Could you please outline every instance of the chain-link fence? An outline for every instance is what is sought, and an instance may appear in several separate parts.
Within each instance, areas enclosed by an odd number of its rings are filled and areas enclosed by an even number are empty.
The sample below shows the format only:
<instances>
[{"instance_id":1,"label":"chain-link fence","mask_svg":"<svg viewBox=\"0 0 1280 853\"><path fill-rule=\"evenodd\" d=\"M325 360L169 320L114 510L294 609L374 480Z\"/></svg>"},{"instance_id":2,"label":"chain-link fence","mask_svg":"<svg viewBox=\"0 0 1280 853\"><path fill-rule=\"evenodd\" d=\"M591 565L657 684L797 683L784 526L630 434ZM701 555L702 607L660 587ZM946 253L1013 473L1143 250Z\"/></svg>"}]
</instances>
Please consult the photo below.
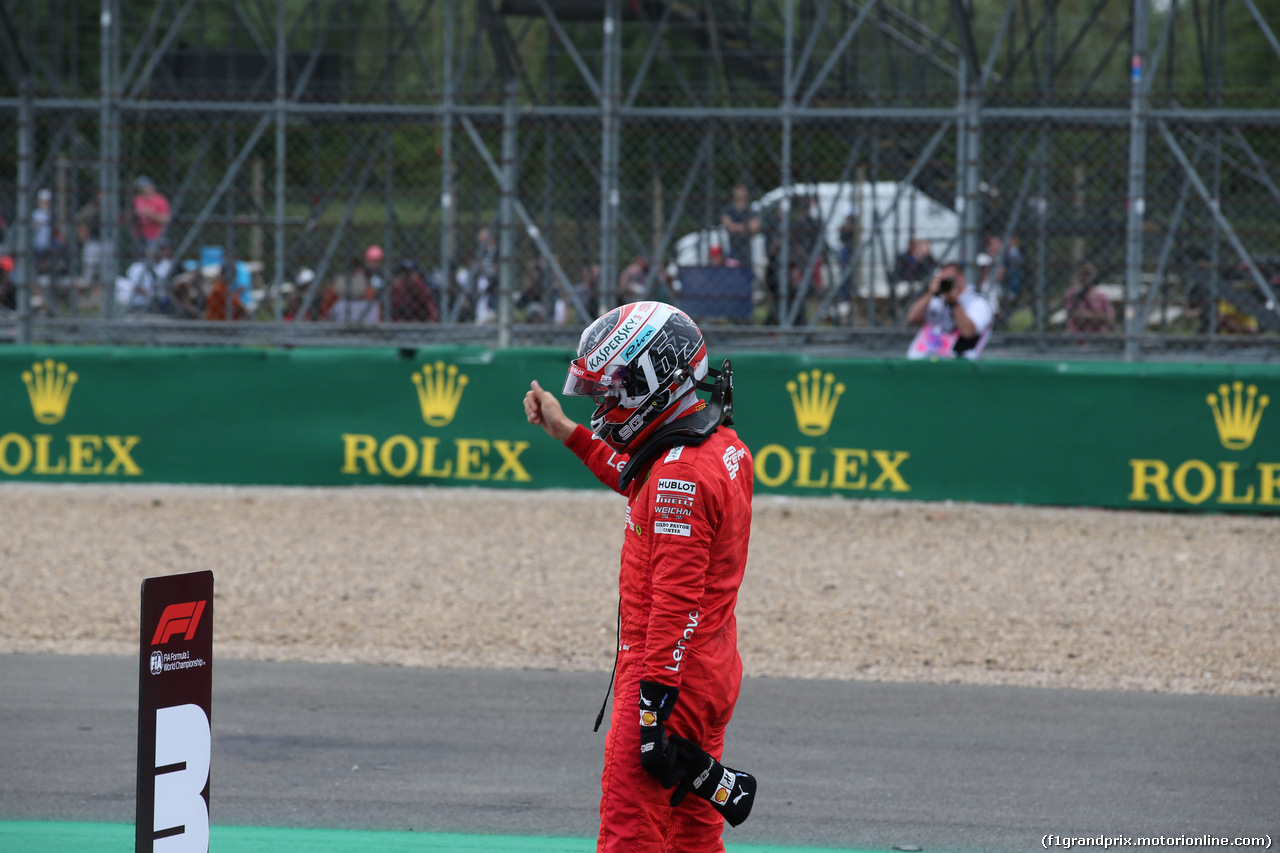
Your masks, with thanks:
<instances>
[{"instance_id":1,"label":"chain-link fence","mask_svg":"<svg viewBox=\"0 0 1280 853\"><path fill-rule=\"evenodd\" d=\"M701 0L483 0L278 0L52 0L38 4L0 0L0 338L160 343L572 344L588 319L617 302L656 297L682 305L719 345L904 354L926 312L930 287L979 294L994 318L987 354L1269 358L1280 353L1280 225L1280 50L1275 21L1256 0Z\"/></svg>"}]
</instances>

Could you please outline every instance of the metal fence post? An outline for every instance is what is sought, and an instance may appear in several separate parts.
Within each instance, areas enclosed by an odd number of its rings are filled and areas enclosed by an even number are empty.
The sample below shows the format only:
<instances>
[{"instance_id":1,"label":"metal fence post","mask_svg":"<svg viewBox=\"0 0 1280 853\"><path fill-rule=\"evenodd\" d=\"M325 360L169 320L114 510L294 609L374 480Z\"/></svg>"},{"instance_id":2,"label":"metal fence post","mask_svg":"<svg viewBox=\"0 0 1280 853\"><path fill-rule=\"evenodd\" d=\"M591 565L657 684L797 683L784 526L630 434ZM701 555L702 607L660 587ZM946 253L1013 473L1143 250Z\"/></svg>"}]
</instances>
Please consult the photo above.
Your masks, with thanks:
<instances>
[{"instance_id":1,"label":"metal fence post","mask_svg":"<svg viewBox=\"0 0 1280 853\"><path fill-rule=\"evenodd\" d=\"M16 305L19 319L18 342L23 344L30 343L31 307L31 289L35 273L32 252L31 207L34 148L34 131L33 86L29 73L22 78L17 133L17 194L15 236Z\"/></svg>"},{"instance_id":2,"label":"metal fence post","mask_svg":"<svg viewBox=\"0 0 1280 853\"><path fill-rule=\"evenodd\" d=\"M286 133L285 129L287 89L286 73L287 53L285 3L279 2L277 6L276 35L276 117L275 140L275 261L273 310L276 321L281 320L283 315L281 291L286 276L285 219Z\"/></svg>"},{"instance_id":3,"label":"metal fence post","mask_svg":"<svg viewBox=\"0 0 1280 853\"><path fill-rule=\"evenodd\" d=\"M441 194L440 198L442 222L440 250L439 280L441 301L440 308L440 317L443 322L450 316L451 307L450 302L453 283L453 265L455 230L455 209L453 189L453 154L452 150L454 86L453 75L453 44L455 36L456 0L445 0L444 7L445 22L443 37L443 93L441 113Z\"/></svg>"},{"instance_id":4,"label":"metal fence post","mask_svg":"<svg viewBox=\"0 0 1280 853\"><path fill-rule=\"evenodd\" d=\"M1145 317L1139 317L1137 307L1140 294L1143 253L1143 224L1144 220L1147 119L1147 89L1143 81L1143 72L1148 50L1148 24L1149 0L1133 0L1133 52L1131 68L1130 142L1126 254L1124 320L1125 337L1124 350L1126 360L1133 360L1139 353L1137 336L1145 326Z\"/></svg>"},{"instance_id":5,"label":"metal fence post","mask_svg":"<svg viewBox=\"0 0 1280 853\"><path fill-rule=\"evenodd\" d=\"M1049 148L1049 131L1046 123L1041 125L1037 142L1035 160L1038 188L1035 299L1034 318L1038 345L1043 352L1045 345L1045 336L1047 319L1047 280L1048 246L1047 223L1049 212L1049 178L1048 174Z\"/></svg>"},{"instance_id":6,"label":"metal fence post","mask_svg":"<svg viewBox=\"0 0 1280 853\"><path fill-rule=\"evenodd\" d=\"M605 0L605 10L603 18L603 43L601 97L602 127L600 180L601 196L599 309L603 314L617 303L617 219L620 200L618 175L619 131L618 99L619 95L619 58L620 0Z\"/></svg>"},{"instance_id":7,"label":"metal fence post","mask_svg":"<svg viewBox=\"0 0 1280 853\"><path fill-rule=\"evenodd\" d=\"M982 251L981 240L983 199L980 187L981 148L982 141L981 95L978 90L979 78L976 69L970 72L966 100L965 186L966 198L963 227L965 233L963 250L966 260L966 279L972 282L976 290L978 283L976 263L978 254ZM992 270L998 259L992 259Z\"/></svg>"},{"instance_id":8,"label":"metal fence post","mask_svg":"<svg viewBox=\"0 0 1280 853\"><path fill-rule=\"evenodd\" d=\"M780 237L778 278L779 298L779 319L782 324L788 326L792 325L788 308L790 292L790 232L792 129L794 99L793 62L794 18L794 0L786 0L784 38L784 58L781 149L780 166L783 194L779 204L779 219Z\"/></svg>"},{"instance_id":9,"label":"metal fence post","mask_svg":"<svg viewBox=\"0 0 1280 853\"><path fill-rule=\"evenodd\" d=\"M1223 44L1225 1L1210 7L1209 39L1212 43L1209 47L1212 65L1211 90L1212 106L1218 108L1222 107L1222 88L1225 57ZM1208 304L1210 349L1214 344L1220 322L1219 307L1221 290L1223 286L1221 265L1222 239L1217 217L1211 217L1210 266L1210 296ZM1215 123L1213 130L1213 168L1210 207L1215 210L1221 210L1222 169L1223 159L1221 123Z\"/></svg>"},{"instance_id":10,"label":"metal fence post","mask_svg":"<svg viewBox=\"0 0 1280 853\"><path fill-rule=\"evenodd\" d=\"M980 250L981 213L982 203L979 186L981 155L981 110L983 74L972 29L973 8L964 0L953 0L953 12L961 38L961 53L958 61L957 148L957 166L960 191L963 195L963 207L959 210L961 233L960 248L968 286L976 291L978 286L976 258Z\"/></svg>"},{"instance_id":11,"label":"metal fence post","mask_svg":"<svg viewBox=\"0 0 1280 853\"><path fill-rule=\"evenodd\" d=\"M99 160L100 188L100 199L99 209L102 251L101 267L103 315L110 318L114 313L119 211L118 164L118 123L116 42L117 22L115 12L116 0L102 0L100 65L101 75Z\"/></svg>"},{"instance_id":12,"label":"metal fence post","mask_svg":"<svg viewBox=\"0 0 1280 853\"><path fill-rule=\"evenodd\" d=\"M511 344L512 302L515 283L515 232L514 202L516 190L517 162L517 81L513 76L505 82L503 124L501 147L501 173L499 225L498 338L498 346L505 349Z\"/></svg>"},{"instance_id":13,"label":"metal fence post","mask_svg":"<svg viewBox=\"0 0 1280 853\"><path fill-rule=\"evenodd\" d=\"M968 160L966 149L969 139L967 128L969 116L966 106L966 97L968 93L966 59L962 53L957 59L956 122L956 155L955 159L956 203L960 233L957 243L966 278L971 287L977 285L973 274L972 255L968 252L966 210L969 200L966 169Z\"/></svg>"}]
</instances>

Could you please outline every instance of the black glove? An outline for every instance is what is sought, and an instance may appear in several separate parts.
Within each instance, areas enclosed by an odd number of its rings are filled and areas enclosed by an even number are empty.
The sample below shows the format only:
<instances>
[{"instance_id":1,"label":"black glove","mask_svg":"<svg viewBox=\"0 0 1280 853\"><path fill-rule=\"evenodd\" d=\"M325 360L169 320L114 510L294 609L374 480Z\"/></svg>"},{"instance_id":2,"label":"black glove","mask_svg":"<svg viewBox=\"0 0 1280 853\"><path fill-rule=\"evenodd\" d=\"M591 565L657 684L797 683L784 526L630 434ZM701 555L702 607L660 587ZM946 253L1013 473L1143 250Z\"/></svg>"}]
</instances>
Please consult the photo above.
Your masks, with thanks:
<instances>
[{"instance_id":1,"label":"black glove","mask_svg":"<svg viewBox=\"0 0 1280 853\"><path fill-rule=\"evenodd\" d=\"M680 782L669 803L677 807L690 792L708 801L730 825L736 827L746 820L754 803L757 786L756 778L750 774L727 768L693 742L677 735L669 737L669 750L676 755L676 775Z\"/></svg>"},{"instance_id":2,"label":"black glove","mask_svg":"<svg viewBox=\"0 0 1280 853\"><path fill-rule=\"evenodd\" d=\"M670 715L677 699L680 690L659 683L642 680L640 684L639 706L640 710L640 761L643 768L657 779L664 788L673 787L679 780L676 751L671 748L663 725Z\"/></svg>"}]
</instances>

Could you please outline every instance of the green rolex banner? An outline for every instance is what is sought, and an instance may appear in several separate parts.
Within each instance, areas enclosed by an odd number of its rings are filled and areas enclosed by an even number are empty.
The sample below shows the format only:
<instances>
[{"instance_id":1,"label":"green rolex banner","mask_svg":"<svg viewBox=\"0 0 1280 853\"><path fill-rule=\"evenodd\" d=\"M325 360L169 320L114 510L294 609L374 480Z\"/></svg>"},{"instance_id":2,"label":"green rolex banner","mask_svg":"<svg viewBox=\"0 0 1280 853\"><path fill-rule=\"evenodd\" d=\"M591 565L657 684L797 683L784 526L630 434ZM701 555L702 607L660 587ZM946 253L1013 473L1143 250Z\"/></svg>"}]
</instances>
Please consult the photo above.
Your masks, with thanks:
<instances>
[{"instance_id":1,"label":"green rolex banner","mask_svg":"<svg viewBox=\"0 0 1280 853\"><path fill-rule=\"evenodd\" d=\"M796 494L1257 512L1280 512L1280 417L1268 408L1280 390L1280 366L1208 365L811 359L800 355L748 353L734 356L737 430L753 452L757 492ZM570 354L556 350L449 347L412 350L278 350L13 348L0 351L0 480L315 485L397 483L535 488L598 488L596 480L563 449L524 421L521 398L534 378L549 390L561 387ZM580 422L588 419L591 402L572 398L565 409Z\"/></svg>"}]
</instances>

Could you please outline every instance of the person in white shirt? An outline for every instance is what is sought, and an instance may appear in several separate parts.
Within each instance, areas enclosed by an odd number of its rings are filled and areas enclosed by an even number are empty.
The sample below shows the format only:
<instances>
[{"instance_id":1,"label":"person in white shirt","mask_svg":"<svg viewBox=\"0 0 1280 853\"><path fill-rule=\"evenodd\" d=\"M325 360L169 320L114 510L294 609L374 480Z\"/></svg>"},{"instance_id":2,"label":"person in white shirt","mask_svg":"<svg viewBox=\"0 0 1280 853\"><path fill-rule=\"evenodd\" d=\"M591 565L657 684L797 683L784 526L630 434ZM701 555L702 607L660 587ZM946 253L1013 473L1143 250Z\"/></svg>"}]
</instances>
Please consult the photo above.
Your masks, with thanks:
<instances>
[{"instance_id":1,"label":"person in white shirt","mask_svg":"<svg viewBox=\"0 0 1280 853\"><path fill-rule=\"evenodd\" d=\"M993 321L992 306L985 296L967 288L963 266L951 262L936 270L930 280L927 291L912 304L907 315L907 322L921 327L906 353L909 359L962 357L974 360L978 358L990 335Z\"/></svg>"},{"instance_id":2,"label":"person in white shirt","mask_svg":"<svg viewBox=\"0 0 1280 853\"><path fill-rule=\"evenodd\" d=\"M52 192L46 188L41 188L37 196L37 207L31 213L32 232L31 241L31 246L38 260L46 257L54 249L52 210Z\"/></svg>"}]
</instances>

